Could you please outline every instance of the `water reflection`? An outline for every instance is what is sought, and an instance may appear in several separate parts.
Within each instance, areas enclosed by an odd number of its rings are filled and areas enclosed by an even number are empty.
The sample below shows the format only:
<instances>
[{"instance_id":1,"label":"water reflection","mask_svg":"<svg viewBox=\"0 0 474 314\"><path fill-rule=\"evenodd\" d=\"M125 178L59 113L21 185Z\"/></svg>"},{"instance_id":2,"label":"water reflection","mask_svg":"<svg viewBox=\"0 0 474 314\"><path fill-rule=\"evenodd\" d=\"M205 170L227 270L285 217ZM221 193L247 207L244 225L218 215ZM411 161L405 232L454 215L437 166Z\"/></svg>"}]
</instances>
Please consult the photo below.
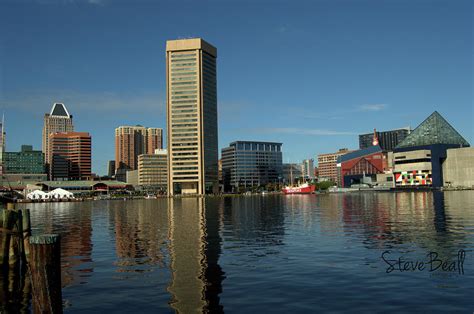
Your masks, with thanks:
<instances>
[{"instance_id":1,"label":"water reflection","mask_svg":"<svg viewBox=\"0 0 474 314\"><path fill-rule=\"evenodd\" d=\"M215 200L208 200L211 204L207 210L203 199L183 198L185 199L170 199L168 205L170 214L169 227L170 249L172 276L168 289L172 295L171 307L177 311L184 313L209 311L218 313L223 311L223 307L220 303L219 295L222 291L222 282L225 276L218 262L221 252L220 219L222 199L218 205Z\"/></svg>"},{"instance_id":2,"label":"water reflection","mask_svg":"<svg viewBox=\"0 0 474 314\"><path fill-rule=\"evenodd\" d=\"M433 251L450 256L456 255L459 249L465 249L466 238L469 234L466 230L462 219L452 219L451 212L458 211L458 207L453 203L454 199L450 193L436 192L374 193L358 193L343 196L341 205L343 214L344 230L348 237L353 237L354 233L362 235L365 246L370 249L389 249L397 247L402 252L412 252L416 247L421 248L428 252ZM451 204L446 204L445 195L450 199ZM465 221L472 224L472 218ZM469 214L465 211L463 215Z\"/></svg>"},{"instance_id":3,"label":"water reflection","mask_svg":"<svg viewBox=\"0 0 474 314\"><path fill-rule=\"evenodd\" d=\"M432 287L434 281L426 274L404 274L386 277L384 264L380 260L380 254L387 249L416 258L434 250L445 257L456 256L458 249L472 250L474 246L474 192L405 192L401 193L361 193L317 195L210 198L197 198L71 203L30 204L34 233L61 233L62 239L63 296L73 305L66 309L71 312L105 311L138 312L230 312L279 310L283 312L327 310L342 311L350 308L356 311L368 310L373 302L380 309L390 303L392 312L412 310L417 308L403 307L407 292L414 297L412 302L427 311L433 310L441 296L446 304L454 304L443 309L448 312L474 306L467 296L473 287L472 251L466 258L466 276L447 283L455 282L451 291L425 289ZM3 284L3 302L21 302L23 296L11 291ZM355 302L351 299L355 290L360 291Z\"/></svg>"},{"instance_id":4,"label":"water reflection","mask_svg":"<svg viewBox=\"0 0 474 314\"><path fill-rule=\"evenodd\" d=\"M92 253L93 246L92 241L92 220L91 216L92 208L92 203L81 203L80 210L74 212L74 216L70 214L71 207L71 203L51 203L43 204L33 203L26 206L31 209L32 230L33 234L46 233L56 233L61 235L61 246L62 274L61 278L63 287L71 285L85 282L86 278L93 272Z\"/></svg>"},{"instance_id":5,"label":"water reflection","mask_svg":"<svg viewBox=\"0 0 474 314\"><path fill-rule=\"evenodd\" d=\"M157 265L160 267L167 267L166 257L168 253L166 246L168 239L168 213L166 204L162 202L155 203L151 202L138 202L134 203L126 202L111 202L108 206L111 210L109 215L111 230L115 235L115 244L116 254L118 259L116 263L118 272L136 272L151 271L150 265Z\"/></svg>"}]
</instances>

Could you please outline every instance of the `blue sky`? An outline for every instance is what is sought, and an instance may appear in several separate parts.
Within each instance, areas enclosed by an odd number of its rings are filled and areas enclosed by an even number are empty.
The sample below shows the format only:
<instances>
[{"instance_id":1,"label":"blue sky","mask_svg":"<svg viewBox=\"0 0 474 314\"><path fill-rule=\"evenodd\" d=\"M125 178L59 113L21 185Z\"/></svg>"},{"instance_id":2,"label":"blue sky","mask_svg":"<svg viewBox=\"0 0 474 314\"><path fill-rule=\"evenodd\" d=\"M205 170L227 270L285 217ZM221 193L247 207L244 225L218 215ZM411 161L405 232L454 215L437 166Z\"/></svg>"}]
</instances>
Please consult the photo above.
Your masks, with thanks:
<instances>
[{"instance_id":1,"label":"blue sky","mask_svg":"<svg viewBox=\"0 0 474 314\"><path fill-rule=\"evenodd\" d=\"M165 42L169 39L201 37L218 47L218 100L220 149L235 140L257 140L278 141L284 144L284 161L294 162L343 147L358 148L357 134L408 126L415 127L436 109L470 142L474 144L473 79L473 3L467 0L329 1L187 1L39 0L35 1L1 0L0 5L0 110L5 112L8 151L17 151L21 144L32 144L40 150L43 117L55 101L63 101L73 115L76 130L91 132L93 139L93 171L105 174L107 161L114 158L114 128L121 125L140 125L166 128L165 91Z\"/></svg>"}]
</instances>

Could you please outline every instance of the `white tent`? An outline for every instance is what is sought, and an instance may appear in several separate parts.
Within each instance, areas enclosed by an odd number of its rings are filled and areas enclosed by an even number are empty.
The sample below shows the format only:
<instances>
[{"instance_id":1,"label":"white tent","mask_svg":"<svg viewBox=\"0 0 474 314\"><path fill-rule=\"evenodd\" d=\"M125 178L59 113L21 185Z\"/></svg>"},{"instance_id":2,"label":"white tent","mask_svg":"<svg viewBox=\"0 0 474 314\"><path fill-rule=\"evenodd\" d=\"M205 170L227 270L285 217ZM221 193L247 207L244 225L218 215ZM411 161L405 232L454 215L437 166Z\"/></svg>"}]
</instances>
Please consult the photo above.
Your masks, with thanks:
<instances>
[{"instance_id":1,"label":"white tent","mask_svg":"<svg viewBox=\"0 0 474 314\"><path fill-rule=\"evenodd\" d=\"M48 194L50 199L65 199L74 198L74 197L73 193L70 192L60 188L58 188L54 190L49 192Z\"/></svg>"},{"instance_id":2,"label":"white tent","mask_svg":"<svg viewBox=\"0 0 474 314\"><path fill-rule=\"evenodd\" d=\"M40 190L36 190L28 194L27 195L27 199L36 200L47 199L47 193L44 192Z\"/></svg>"}]
</instances>

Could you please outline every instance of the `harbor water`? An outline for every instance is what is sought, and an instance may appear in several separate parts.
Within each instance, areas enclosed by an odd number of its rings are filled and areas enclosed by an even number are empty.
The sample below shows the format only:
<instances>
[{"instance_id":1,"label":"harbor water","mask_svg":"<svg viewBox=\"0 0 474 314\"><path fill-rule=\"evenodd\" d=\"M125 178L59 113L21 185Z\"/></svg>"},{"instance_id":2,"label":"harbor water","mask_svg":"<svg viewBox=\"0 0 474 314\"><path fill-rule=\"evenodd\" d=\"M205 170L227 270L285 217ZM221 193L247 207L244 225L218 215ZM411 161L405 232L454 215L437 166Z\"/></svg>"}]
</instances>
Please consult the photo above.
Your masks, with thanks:
<instances>
[{"instance_id":1,"label":"harbor water","mask_svg":"<svg viewBox=\"0 0 474 314\"><path fill-rule=\"evenodd\" d=\"M104 201L65 203L21 204L21 208L30 208L33 234L57 233L61 235L62 282L65 313L103 312L165 313L222 312L230 313L361 312L382 312L386 313L417 312L472 313L474 309L474 191L452 191L448 192L363 192L316 195L278 195L198 198Z\"/></svg>"}]
</instances>

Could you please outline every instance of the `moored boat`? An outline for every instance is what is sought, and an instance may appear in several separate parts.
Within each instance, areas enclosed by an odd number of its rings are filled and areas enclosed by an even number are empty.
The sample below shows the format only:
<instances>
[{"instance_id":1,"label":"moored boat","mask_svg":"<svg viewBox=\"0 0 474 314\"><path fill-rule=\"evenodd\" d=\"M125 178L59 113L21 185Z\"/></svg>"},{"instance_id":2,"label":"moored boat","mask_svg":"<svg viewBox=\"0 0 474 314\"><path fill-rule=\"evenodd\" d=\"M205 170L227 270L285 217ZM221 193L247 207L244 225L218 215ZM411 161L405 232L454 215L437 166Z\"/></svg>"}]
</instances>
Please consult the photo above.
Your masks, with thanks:
<instances>
[{"instance_id":1,"label":"moored boat","mask_svg":"<svg viewBox=\"0 0 474 314\"><path fill-rule=\"evenodd\" d=\"M282 189L282 192L285 194L310 194L314 192L315 190L315 185L311 185L307 183L305 183L296 187L286 187Z\"/></svg>"}]
</instances>

